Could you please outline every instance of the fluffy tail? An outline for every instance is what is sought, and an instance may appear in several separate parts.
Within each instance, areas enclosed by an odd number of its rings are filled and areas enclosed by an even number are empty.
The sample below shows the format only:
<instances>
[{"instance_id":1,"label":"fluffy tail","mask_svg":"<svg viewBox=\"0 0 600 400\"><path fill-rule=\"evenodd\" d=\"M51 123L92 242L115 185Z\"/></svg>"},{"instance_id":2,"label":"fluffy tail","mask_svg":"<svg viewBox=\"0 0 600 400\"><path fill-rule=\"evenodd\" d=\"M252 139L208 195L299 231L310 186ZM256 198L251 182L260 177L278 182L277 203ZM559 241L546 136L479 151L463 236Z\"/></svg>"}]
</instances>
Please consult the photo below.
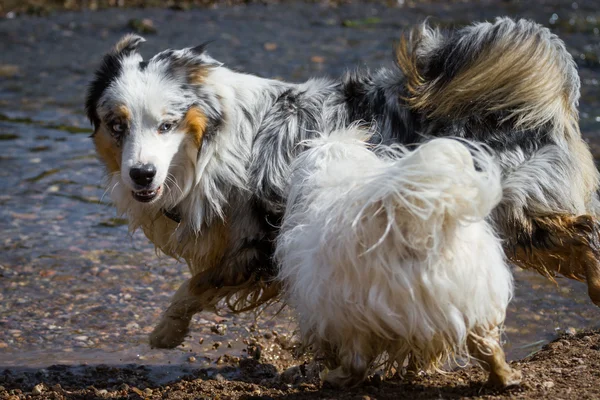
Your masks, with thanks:
<instances>
[{"instance_id":1,"label":"fluffy tail","mask_svg":"<svg viewBox=\"0 0 600 400\"><path fill-rule=\"evenodd\" d=\"M356 232L363 242L371 247L381 242L392 230L399 230L400 235L393 235L411 249L428 250L439 245L440 235L452 227L452 223L473 222L485 218L501 199L500 172L495 160L485 149L474 144L451 139L436 139L422 145L413 151L398 147L376 147L370 149L364 141L364 132L358 129L337 132L326 138L312 141L312 148L302 154L294 164L288 201L288 211L284 223L284 230L304 222L296 221L311 213L320 213L323 219ZM375 232L380 232L374 243L373 238ZM309 207L311 212L302 212L304 207Z\"/></svg>"},{"instance_id":2,"label":"fluffy tail","mask_svg":"<svg viewBox=\"0 0 600 400\"><path fill-rule=\"evenodd\" d=\"M508 18L499 18L493 23L479 23L462 29L449 36L442 35L439 31L424 25L414 30L408 39L403 37L397 51L397 62L407 79L410 96L408 100L412 108L424 112L434 118L450 116L455 118L476 116L482 118L490 114L500 115L502 120L509 120L521 129L536 129L549 122L571 131L573 122L577 121L577 104L579 97L580 82L574 61L561 40L546 28L527 20L514 21Z\"/></svg>"}]
</instances>

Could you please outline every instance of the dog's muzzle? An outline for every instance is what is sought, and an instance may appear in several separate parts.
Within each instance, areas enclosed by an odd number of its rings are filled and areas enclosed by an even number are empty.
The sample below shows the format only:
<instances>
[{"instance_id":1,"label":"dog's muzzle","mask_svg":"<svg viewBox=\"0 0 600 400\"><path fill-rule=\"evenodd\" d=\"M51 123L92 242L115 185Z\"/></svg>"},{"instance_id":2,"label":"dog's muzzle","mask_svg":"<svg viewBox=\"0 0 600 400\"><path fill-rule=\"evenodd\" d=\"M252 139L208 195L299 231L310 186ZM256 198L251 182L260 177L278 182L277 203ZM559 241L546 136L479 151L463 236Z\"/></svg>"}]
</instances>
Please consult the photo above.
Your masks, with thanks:
<instances>
[{"instance_id":1,"label":"dog's muzzle","mask_svg":"<svg viewBox=\"0 0 600 400\"><path fill-rule=\"evenodd\" d=\"M154 189L150 189L153 180L156 174L156 167L152 164L141 164L133 167L129 170L129 175L133 182L142 189L132 191L132 194L135 200L142 202L149 202L156 198L160 193L161 187Z\"/></svg>"}]
</instances>

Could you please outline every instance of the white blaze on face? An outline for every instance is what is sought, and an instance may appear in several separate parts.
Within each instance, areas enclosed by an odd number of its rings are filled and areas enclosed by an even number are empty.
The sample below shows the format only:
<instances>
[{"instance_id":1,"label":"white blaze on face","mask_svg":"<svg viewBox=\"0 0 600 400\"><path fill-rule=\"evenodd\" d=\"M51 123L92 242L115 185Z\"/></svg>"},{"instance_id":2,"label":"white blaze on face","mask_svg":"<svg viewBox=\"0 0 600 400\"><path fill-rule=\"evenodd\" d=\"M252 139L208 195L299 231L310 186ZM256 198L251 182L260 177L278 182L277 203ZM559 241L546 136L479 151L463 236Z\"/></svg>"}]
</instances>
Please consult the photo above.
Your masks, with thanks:
<instances>
[{"instance_id":1,"label":"white blaze on face","mask_svg":"<svg viewBox=\"0 0 600 400\"><path fill-rule=\"evenodd\" d=\"M185 137L185 133L176 125L184 115L166 114L172 109L174 104L181 104L181 94L176 91L180 87L180 83L165 74L164 69L160 69L155 65L149 65L146 70L140 70L137 65L140 61L135 61L135 65L128 66L127 62L123 67L123 74L107 89L106 98L113 102L123 104L129 111L129 125L128 132L123 139L122 146L122 156L121 179L132 191L142 189L132 181L130 174L131 169L143 165L151 165L155 167L156 173L149 187L143 189L152 190L157 190L165 183L173 157L178 151ZM165 122L173 123L173 127L167 132L159 132L159 126Z\"/></svg>"}]
</instances>

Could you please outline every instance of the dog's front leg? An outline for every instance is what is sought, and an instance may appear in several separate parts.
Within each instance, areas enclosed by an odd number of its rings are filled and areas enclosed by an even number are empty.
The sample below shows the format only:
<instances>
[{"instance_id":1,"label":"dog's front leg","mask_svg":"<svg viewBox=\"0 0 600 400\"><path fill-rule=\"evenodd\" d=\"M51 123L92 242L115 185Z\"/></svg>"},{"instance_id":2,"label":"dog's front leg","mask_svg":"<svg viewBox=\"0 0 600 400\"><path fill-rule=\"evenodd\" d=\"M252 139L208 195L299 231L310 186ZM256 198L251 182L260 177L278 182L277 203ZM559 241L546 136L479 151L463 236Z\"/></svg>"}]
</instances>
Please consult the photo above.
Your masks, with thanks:
<instances>
[{"instance_id":1,"label":"dog's front leg","mask_svg":"<svg viewBox=\"0 0 600 400\"><path fill-rule=\"evenodd\" d=\"M151 347L160 348L173 348L182 343L189 330L189 325L193 315L207 308L213 307L228 291L223 289L223 276L221 267L217 266L198 273L191 278L185 281L179 288L173 297L170 305L164 313L160 321L150 335L150 343Z\"/></svg>"},{"instance_id":2,"label":"dog's front leg","mask_svg":"<svg viewBox=\"0 0 600 400\"><path fill-rule=\"evenodd\" d=\"M188 332L191 319L194 314L199 312L204 308L200 298L192 294L189 290L191 279L187 279L179 288L173 297L170 305L163 315L160 321L150 335L150 345L154 348L173 348L182 343L185 337Z\"/></svg>"}]
</instances>

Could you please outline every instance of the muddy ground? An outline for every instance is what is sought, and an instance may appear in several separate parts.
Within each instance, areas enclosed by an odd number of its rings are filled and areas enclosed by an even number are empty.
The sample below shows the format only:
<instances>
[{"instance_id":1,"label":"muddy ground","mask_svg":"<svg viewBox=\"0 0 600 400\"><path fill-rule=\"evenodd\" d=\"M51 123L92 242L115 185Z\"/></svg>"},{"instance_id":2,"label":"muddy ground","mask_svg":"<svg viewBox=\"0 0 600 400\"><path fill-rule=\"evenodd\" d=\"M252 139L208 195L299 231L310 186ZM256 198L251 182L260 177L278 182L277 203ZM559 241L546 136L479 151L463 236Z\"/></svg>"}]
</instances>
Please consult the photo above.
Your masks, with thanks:
<instances>
[{"instance_id":1,"label":"muddy ground","mask_svg":"<svg viewBox=\"0 0 600 400\"><path fill-rule=\"evenodd\" d=\"M596 331L564 336L546 345L538 352L522 360L511 362L512 366L522 371L524 378L521 386L499 390L486 385L486 375L480 367L470 367L445 374L434 373L421 375L409 381L396 378L382 381L379 376L374 376L364 385L355 389L342 391L321 385L312 364L306 364L305 368L285 370L298 362L289 356L275 360L270 356L272 351L282 354L281 343L276 336L257 333L252 340L257 342L248 349L249 355L234 362L231 366L195 370L188 375L162 385L154 385L146 368L134 365L118 368L107 366L82 367L55 366L36 371L4 371L0 376L0 398L13 399L35 398L70 399L104 398L145 399L370 399L510 399L600 399L600 332Z\"/></svg>"}]
</instances>

